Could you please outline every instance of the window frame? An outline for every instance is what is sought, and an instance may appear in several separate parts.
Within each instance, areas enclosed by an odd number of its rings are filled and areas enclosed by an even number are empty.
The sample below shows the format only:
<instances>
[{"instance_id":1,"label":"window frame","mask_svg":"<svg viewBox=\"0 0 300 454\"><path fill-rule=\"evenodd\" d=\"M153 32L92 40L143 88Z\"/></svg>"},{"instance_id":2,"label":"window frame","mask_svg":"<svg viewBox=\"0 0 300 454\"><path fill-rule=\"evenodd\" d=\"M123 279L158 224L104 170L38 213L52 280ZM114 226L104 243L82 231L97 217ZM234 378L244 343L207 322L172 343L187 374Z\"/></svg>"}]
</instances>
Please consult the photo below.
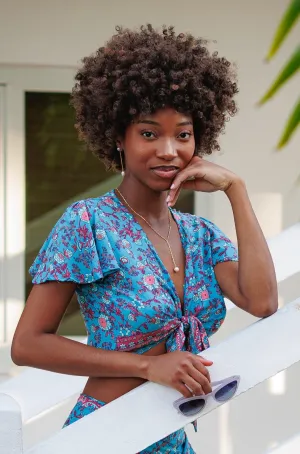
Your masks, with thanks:
<instances>
[{"instance_id":1,"label":"window frame","mask_svg":"<svg viewBox=\"0 0 300 454\"><path fill-rule=\"evenodd\" d=\"M0 65L0 76L1 142L0 147L1 183L0 234L1 280L4 284L0 291L0 342L10 342L25 303L25 273L26 221L25 215L26 207L25 154L25 92L32 91L62 93L70 93L74 83L75 67L39 67L20 65Z\"/></svg>"}]
</instances>

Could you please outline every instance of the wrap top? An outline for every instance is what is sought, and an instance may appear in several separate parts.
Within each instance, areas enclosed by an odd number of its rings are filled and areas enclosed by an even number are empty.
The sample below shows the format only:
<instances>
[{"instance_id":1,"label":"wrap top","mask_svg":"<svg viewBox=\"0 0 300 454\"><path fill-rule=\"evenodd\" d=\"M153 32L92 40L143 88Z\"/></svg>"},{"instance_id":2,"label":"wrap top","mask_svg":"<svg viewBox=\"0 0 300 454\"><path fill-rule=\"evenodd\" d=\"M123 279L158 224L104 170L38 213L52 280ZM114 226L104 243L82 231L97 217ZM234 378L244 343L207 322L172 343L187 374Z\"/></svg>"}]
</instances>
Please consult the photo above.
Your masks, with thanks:
<instances>
[{"instance_id":1,"label":"wrap top","mask_svg":"<svg viewBox=\"0 0 300 454\"><path fill-rule=\"evenodd\" d=\"M186 259L183 308L174 284L160 257L141 226L112 190L102 196L79 201L69 206L53 228L30 269L34 284L50 281L71 281L76 283L76 293L88 335L88 344L94 347L111 350L144 352L165 340L167 351L182 350L198 353L209 346L208 338L219 328L223 321L226 313L224 298L215 276L214 267L219 262L238 260L236 247L213 223L203 218L169 209L178 227Z\"/></svg>"}]
</instances>

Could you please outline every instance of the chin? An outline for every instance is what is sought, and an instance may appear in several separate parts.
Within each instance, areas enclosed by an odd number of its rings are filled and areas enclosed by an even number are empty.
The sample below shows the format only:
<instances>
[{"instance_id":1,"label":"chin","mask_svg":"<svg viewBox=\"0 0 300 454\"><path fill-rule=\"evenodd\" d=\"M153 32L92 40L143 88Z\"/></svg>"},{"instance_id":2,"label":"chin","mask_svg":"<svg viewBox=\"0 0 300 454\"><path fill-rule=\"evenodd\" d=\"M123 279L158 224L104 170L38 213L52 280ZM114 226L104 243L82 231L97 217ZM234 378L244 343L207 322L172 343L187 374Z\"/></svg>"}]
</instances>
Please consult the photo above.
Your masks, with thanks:
<instances>
[{"instance_id":1,"label":"chin","mask_svg":"<svg viewBox=\"0 0 300 454\"><path fill-rule=\"evenodd\" d=\"M164 192L169 190L172 183L172 181L163 181L159 182L155 182L157 183L150 182L146 185L154 191L159 192Z\"/></svg>"},{"instance_id":2,"label":"chin","mask_svg":"<svg viewBox=\"0 0 300 454\"><path fill-rule=\"evenodd\" d=\"M164 192L169 190L174 178L166 179L154 177L151 175L149 179L149 174L147 175L143 175L141 174L138 179L142 184L150 189L155 192Z\"/></svg>"}]
</instances>

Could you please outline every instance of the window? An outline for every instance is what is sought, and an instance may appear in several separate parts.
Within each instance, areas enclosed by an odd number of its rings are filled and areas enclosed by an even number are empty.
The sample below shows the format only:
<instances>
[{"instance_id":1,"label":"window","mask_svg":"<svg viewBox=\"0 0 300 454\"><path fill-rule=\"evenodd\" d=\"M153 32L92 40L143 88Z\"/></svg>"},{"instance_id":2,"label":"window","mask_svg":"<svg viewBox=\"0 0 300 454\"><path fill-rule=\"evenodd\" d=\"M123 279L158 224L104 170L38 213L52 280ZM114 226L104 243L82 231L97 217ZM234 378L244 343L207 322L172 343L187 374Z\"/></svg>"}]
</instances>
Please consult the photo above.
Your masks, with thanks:
<instances>
[{"instance_id":1,"label":"window","mask_svg":"<svg viewBox=\"0 0 300 454\"><path fill-rule=\"evenodd\" d=\"M26 92L25 97L26 162L26 257L25 261L26 285L26 298L32 288L31 279L28 270L43 243L56 222L70 203L81 198L94 197L111 189L110 178L115 174L106 171L104 165L91 153L85 150L83 144L78 140L74 125L74 110L69 104L70 94L64 93ZM78 308L75 296L68 309L66 316L71 316Z\"/></svg>"}]
</instances>

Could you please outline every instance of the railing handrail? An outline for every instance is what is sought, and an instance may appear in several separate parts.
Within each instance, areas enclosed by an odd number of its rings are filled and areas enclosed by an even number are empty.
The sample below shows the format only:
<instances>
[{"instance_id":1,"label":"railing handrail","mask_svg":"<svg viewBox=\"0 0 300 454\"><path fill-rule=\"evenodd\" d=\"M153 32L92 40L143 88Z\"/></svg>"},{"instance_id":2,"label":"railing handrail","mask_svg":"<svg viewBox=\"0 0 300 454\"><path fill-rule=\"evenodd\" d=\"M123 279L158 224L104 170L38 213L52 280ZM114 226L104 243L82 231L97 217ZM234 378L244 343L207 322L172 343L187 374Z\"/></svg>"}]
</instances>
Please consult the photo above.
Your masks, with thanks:
<instances>
[{"instance_id":1,"label":"railing handrail","mask_svg":"<svg viewBox=\"0 0 300 454\"><path fill-rule=\"evenodd\" d=\"M0 385L0 392L9 395L17 401L21 408L23 421L26 421L34 417L65 400L79 393L86 381L86 377L75 376L56 373L38 369L27 368L22 373L8 380ZM74 336L70 338L86 344L86 337L80 336ZM34 396L38 396L35 400ZM39 396L43 396L42 400ZM44 392L47 388L47 393Z\"/></svg>"},{"instance_id":2,"label":"railing handrail","mask_svg":"<svg viewBox=\"0 0 300 454\"><path fill-rule=\"evenodd\" d=\"M21 408L23 422L27 422L31 419L36 417L45 411L55 407L64 401L78 395L86 380L86 377L68 376L35 369L27 369L20 375L11 379L0 385L0 393L4 393L12 398ZM300 264L299 260L300 252L300 222L282 232L278 235L268 241L269 245L275 264L277 277L277 281L280 282L296 273L300 272ZM10 344L0 345L0 374L9 373L13 365L10 358ZM40 396L43 395L43 399L33 399L34 395ZM81 337L76 339L82 342L86 341L86 338ZM45 385L51 392L44 394ZM288 257L290 260L283 260L283 257ZM231 303L227 300L227 304L230 308Z\"/></svg>"},{"instance_id":3,"label":"railing handrail","mask_svg":"<svg viewBox=\"0 0 300 454\"><path fill-rule=\"evenodd\" d=\"M101 452L129 454L136 453L162 438L191 422L196 417L184 417L175 411L172 404L179 396L178 392L170 388L153 383L146 383L102 408L63 430L57 432L49 439L27 450L25 454L55 454L59 452L78 454L91 451L101 442ZM235 334L216 346L205 351L205 356L214 361L214 365L209 369L213 381L232 375L241 375L241 380L237 395L241 394L300 360L300 332L299 328L300 318L300 298L286 306L272 316L254 323L241 332ZM200 417L219 406L216 402L210 401ZM273 361L266 361L266 357L271 357Z\"/></svg>"}]
</instances>

